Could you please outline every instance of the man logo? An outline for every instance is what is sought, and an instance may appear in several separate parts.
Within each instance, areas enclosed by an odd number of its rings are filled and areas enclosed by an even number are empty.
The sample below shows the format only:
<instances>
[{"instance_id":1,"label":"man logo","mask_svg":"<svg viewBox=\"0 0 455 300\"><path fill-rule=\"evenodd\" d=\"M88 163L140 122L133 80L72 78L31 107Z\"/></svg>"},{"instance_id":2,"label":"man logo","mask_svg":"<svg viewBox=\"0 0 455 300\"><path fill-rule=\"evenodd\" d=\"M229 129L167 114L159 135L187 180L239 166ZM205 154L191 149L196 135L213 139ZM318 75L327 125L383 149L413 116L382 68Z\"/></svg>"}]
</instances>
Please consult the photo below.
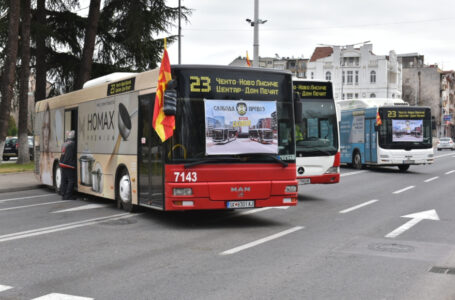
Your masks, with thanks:
<instances>
[{"instance_id":1,"label":"man logo","mask_svg":"<svg viewBox=\"0 0 455 300\"><path fill-rule=\"evenodd\" d=\"M245 186L247 187L231 187L231 192L237 193L237 197L240 198L244 197L245 193L247 192L251 192L251 187Z\"/></svg>"},{"instance_id":2,"label":"man logo","mask_svg":"<svg viewBox=\"0 0 455 300\"><path fill-rule=\"evenodd\" d=\"M242 116L246 114L247 110L247 106L246 103L242 102L239 102L236 107L236 109L238 113L238 114Z\"/></svg>"}]
</instances>

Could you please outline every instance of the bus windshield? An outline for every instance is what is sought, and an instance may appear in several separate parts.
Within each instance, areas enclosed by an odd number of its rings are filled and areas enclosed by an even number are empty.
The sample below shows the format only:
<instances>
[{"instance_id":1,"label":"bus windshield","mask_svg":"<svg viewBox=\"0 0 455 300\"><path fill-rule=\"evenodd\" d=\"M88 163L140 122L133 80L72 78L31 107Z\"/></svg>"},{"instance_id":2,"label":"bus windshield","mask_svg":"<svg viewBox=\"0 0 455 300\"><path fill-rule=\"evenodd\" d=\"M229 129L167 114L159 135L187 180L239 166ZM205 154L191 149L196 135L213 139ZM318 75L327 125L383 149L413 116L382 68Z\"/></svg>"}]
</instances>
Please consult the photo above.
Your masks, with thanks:
<instances>
[{"instance_id":1,"label":"bus windshield","mask_svg":"<svg viewBox=\"0 0 455 300\"><path fill-rule=\"evenodd\" d=\"M302 101L302 117L300 120L296 120L296 151L298 156L327 156L336 154L338 149L337 119L335 105L333 99L306 99Z\"/></svg>"},{"instance_id":2,"label":"bus windshield","mask_svg":"<svg viewBox=\"0 0 455 300\"><path fill-rule=\"evenodd\" d=\"M429 108L415 107L396 107L392 108L379 108L379 113L382 120L382 125L379 126L378 136L379 140L379 146L385 149L423 149L432 148L431 123L431 113Z\"/></svg>"},{"instance_id":3,"label":"bus windshield","mask_svg":"<svg viewBox=\"0 0 455 300\"><path fill-rule=\"evenodd\" d=\"M295 160L295 156L291 78L284 74L261 72L261 82L257 81L258 75L253 72L220 72L203 70L187 72L184 68L173 72L178 84L177 114L174 134L167 146L166 160L171 163L189 163L204 159L209 155L217 155L221 162L223 158L234 156L240 158L239 162L262 162L271 160L269 156L278 156L283 160L291 161ZM248 123L257 113L248 112L242 119L245 123L238 124L221 115L209 115L208 108L223 106L227 103L237 103L241 100L248 104L248 109L255 107L272 107L271 112ZM266 88L257 88L257 84L275 85L278 93L260 94ZM220 154L214 154L208 153L208 147L212 144L213 148L232 149ZM250 135L250 130L252 135L256 135L262 139L251 140ZM262 149L275 149L268 153ZM243 146L241 153L237 150ZM257 154L271 154L269 155L255 155Z\"/></svg>"}]
</instances>

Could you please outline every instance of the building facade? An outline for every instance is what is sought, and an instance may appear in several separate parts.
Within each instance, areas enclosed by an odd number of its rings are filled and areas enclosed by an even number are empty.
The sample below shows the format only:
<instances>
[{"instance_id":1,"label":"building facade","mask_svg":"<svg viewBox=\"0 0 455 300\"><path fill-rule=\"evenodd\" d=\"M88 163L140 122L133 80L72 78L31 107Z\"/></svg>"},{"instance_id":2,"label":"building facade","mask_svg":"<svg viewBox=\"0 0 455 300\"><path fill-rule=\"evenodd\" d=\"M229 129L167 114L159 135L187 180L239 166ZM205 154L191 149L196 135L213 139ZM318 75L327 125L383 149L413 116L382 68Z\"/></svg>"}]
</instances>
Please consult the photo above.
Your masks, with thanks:
<instances>
[{"instance_id":1,"label":"building facade","mask_svg":"<svg viewBox=\"0 0 455 300\"><path fill-rule=\"evenodd\" d=\"M259 57L259 68L266 68L280 70L287 70L291 72L295 76L301 78L306 78L307 62L308 64L309 59L299 58L279 57L272 58L274 57ZM240 56L235 59L228 65L235 66L248 67L246 61L246 57L240 57Z\"/></svg>"},{"instance_id":2,"label":"building facade","mask_svg":"<svg viewBox=\"0 0 455 300\"><path fill-rule=\"evenodd\" d=\"M356 49L354 45L322 47L317 47L314 51L307 66L307 77L311 79L324 80L328 80L333 83L334 93L334 98L338 100L342 99L365 98L401 98L402 94L402 68L396 54L393 50L389 52L389 55L375 55L372 51L372 44L364 44Z\"/></svg>"},{"instance_id":3,"label":"building facade","mask_svg":"<svg viewBox=\"0 0 455 300\"><path fill-rule=\"evenodd\" d=\"M439 69L437 65L425 65L423 56L416 53L409 54L401 54L397 57L403 62L403 99L412 105L425 106L431 107L433 123L433 137L449 136L455 138L455 71L444 71Z\"/></svg>"}]
</instances>

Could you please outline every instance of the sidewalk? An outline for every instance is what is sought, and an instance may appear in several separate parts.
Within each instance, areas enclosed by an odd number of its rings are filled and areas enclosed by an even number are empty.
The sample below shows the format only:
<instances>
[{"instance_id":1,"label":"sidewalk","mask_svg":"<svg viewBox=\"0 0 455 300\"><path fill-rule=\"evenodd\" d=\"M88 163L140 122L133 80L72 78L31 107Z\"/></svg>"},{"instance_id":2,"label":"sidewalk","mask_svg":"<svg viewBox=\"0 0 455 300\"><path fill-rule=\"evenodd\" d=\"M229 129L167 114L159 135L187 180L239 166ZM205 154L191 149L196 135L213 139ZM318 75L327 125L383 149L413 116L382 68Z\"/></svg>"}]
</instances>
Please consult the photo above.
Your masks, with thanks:
<instances>
[{"instance_id":1,"label":"sidewalk","mask_svg":"<svg viewBox=\"0 0 455 300\"><path fill-rule=\"evenodd\" d=\"M40 187L40 185L36 178L33 172L22 172L18 173L12 173L0 174L0 193L19 191L34 189Z\"/></svg>"}]
</instances>

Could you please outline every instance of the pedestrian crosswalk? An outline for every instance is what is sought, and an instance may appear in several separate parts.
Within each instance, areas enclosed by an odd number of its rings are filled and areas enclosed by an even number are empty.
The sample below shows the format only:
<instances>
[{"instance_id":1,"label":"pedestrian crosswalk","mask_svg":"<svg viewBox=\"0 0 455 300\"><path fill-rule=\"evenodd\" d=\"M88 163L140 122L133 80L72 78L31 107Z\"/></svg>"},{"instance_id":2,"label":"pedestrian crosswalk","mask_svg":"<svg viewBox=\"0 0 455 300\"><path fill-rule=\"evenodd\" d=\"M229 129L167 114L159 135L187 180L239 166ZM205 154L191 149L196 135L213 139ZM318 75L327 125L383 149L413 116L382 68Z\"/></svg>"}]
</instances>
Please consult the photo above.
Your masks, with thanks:
<instances>
[{"instance_id":1,"label":"pedestrian crosswalk","mask_svg":"<svg viewBox=\"0 0 455 300\"><path fill-rule=\"evenodd\" d=\"M84 297L66 294L56 293L52 293L30 299L33 300L94 300L94 298ZM10 286L4 285L0 285L0 299L2 299L3 298L1 294L2 292L11 291L9 292L14 292L14 288ZM8 297L10 298L15 296L13 295L12 295Z\"/></svg>"}]
</instances>

